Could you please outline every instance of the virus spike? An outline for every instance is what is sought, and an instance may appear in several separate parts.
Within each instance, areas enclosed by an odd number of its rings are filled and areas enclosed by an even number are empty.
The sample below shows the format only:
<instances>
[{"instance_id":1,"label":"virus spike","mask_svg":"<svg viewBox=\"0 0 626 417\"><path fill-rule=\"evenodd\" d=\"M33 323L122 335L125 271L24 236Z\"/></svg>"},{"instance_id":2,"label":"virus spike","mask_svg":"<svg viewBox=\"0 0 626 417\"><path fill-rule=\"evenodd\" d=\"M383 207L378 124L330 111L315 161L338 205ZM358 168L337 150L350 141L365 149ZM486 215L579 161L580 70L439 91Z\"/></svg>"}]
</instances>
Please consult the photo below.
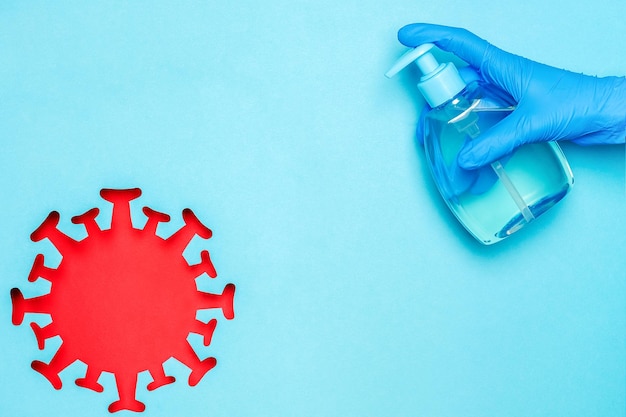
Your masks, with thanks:
<instances>
[{"instance_id":1,"label":"virus spike","mask_svg":"<svg viewBox=\"0 0 626 417\"><path fill-rule=\"evenodd\" d=\"M31 363L31 368L43 375L52 385L55 389L59 390L62 386L62 382L58 374L73 363L77 359L70 356L62 344L61 346L52 359L49 364L36 360Z\"/></svg>"},{"instance_id":2,"label":"virus spike","mask_svg":"<svg viewBox=\"0 0 626 417\"><path fill-rule=\"evenodd\" d=\"M207 227L203 225L193 212L192 210L187 208L183 210L182 215L185 225L166 240L174 246L176 251L180 251L181 254L196 234L203 239L209 239L212 235L212 231Z\"/></svg>"},{"instance_id":3,"label":"virus spike","mask_svg":"<svg viewBox=\"0 0 626 417\"><path fill-rule=\"evenodd\" d=\"M49 294L33 298L25 299L21 291L17 288L13 288L10 293L13 307L12 316L12 323L15 325L20 325L23 321L25 313L49 313L45 309L47 306L46 298L49 297Z\"/></svg>"},{"instance_id":4,"label":"virus spike","mask_svg":"<svg viewBox=\"0 0 626 417\"><path fill-rule=\"evenodd\" d=\"M196 321L192 332L203 336L203 340L204 346L209 346L211 342L213 334L215 330L217 323L217 319L211 319L208 323L204 323L198 320Z\"/></svg>"},{"instance_id":5,"label":"virus spike","mask_svg":"<svg viewBox=\"0 0 626 417\"><path fill-rule=\"evenodd\" d=\"M55 274L56 269L49 268L45 266L44 261L44 254L38 254L35 258L34 262L28 277L28 282L35 282L39 278L43 278L51 282L53 281L53 277Z\"/></svg>"},{"instance_id":6,"label":"virus spike","mask_svg":"<svg viewBox=\"0 0 626 417\"><path fill-rule=\"evenodd\" d=\"M45 346L45 341L50 338L57 336L59 333L55 328L54 323L50 323L42 328L36 322L31 322L30 325L35 335L36 339L38 343L38 349L43 350Z\"/></svg>"},{"instance_id":7,"label":"virus spike","mask_svg":"<svg viewBox=\"0 0 626 417\"><path fill-rule=\"evenodd\" d=\"M169 376L165 375L164 370L162 366L157 366L150 370L149 371L154 381L147 385L147 390L152 391L162 386L175 382L177 380L173 376Z\"/></svg>"},{"instance_id":8,"label":"virus spike","mask_svg":"<svg viewBox=\"0 0 626 417\"><path fill-rule=\"evenodd\" d=\"M94 235L101 230L99 226L95 220L99 213L99 208L93 208L84 213L84 214L72 217L71 221L75 224L83 224L85 227L88 235Z\"/></svg>"},{"instance_id":9,"label":"virus spike","mask_svg":"<svg viewBox=\"0 0 626 417\"><path fill-rule=\"evenodd\" d=\"M101 197L107 201L113 203L113 209L111 227L113 229L120 227L132 228L132 225L130 211L130 201L131 201L137 198L141 195L141 191L138 187L131 189L102 189L100 193Z\"/></svg>"},{"instance_id":10,"label":"virus spike","mask_svg":"<svg viewBox=\"0 0 626 417\"><path fill-rule=\"evenodd\" d=\"M102 385L97 382L102 372L99 370L97 370L90 366L88 366L87 369L86 374L84 378L79 378L75 380L75 384L80 387L86 388L92 390L96 392L103 392L104 389Z\"/></svg>"},{"instance_id":11,"label":"virus spike","mask_svg":"<svg viewBox=\"0 0 626 417\"><path fill-rule=\"evenodd\" d=\"M191 346L187 342L186 348L180 357L176 357L179 361L191 369L191 373L188 380L189 386L196 386L204 376L207 373L216 366L217 362L214 357L209 357L201 361Z\"/></svg>"},{"instance_id":12,"label":"virus spike","mask_svg":"<svg viewBox=\"0 0 626 417\"><path fill-rule=\"evenodd\" d=\"M123 410L127 410L137 412L143 412L145 409L145 404L135 399L137 380L137 375L123 374L116 373L116 382L120 399L110 404L108 410L112 413Z\"/></svg>"},{"instance_id":13,"label":"virus spike","mask_svg":"<svg viewBox=\"0 0 626 417\"><path fill-rule=\"evenodd\" d=\"M227 284L222 293L218 295L216 294L202 292L200 295L202 297L201 302L201 306L197 309L210 309L217 308L221 309L225 318L230 320L234 318L234 302L235 284Z\"/></svg>"},{"instance_id":14,"label":"virus spike","mask_svg":"<svg viewBox=\"0 0 626 417\"><path fill-rule=\"evenodd\" d=\"M207 250L203 250L200 254L201 258L201 263L191 266L194 276L198 276L206 272L211 278L217 277L217 273L213 264L210 258L210 254Z\"/></svg>"},{"instance_id":15,"label":"virus spike","mask_svg":"<svg viewBox=\"0 0 626 417\"><path fill-rule=\"evenodd\" d=\"M48 238L59 252L63 255L69 251L77 244L77 241L71 238L57 229L60 218L60 214L53 210L42 223L31 235L31 240L34 242L38 242L46 238Z\"/></svg>"},{"instance_id":16,"label":"virus spike","mask_svg":"<svg viewBox=\"0 0 626 417\"><path fill-rule=\"evenodd\" d=\"M170 216L164 213L159 212L152 209L148 207L144 207L143 212L148 218L143 230L148 233L156 234L156 230L159 223L164 222L170 222Z\"/></svg>"}]
</instances>

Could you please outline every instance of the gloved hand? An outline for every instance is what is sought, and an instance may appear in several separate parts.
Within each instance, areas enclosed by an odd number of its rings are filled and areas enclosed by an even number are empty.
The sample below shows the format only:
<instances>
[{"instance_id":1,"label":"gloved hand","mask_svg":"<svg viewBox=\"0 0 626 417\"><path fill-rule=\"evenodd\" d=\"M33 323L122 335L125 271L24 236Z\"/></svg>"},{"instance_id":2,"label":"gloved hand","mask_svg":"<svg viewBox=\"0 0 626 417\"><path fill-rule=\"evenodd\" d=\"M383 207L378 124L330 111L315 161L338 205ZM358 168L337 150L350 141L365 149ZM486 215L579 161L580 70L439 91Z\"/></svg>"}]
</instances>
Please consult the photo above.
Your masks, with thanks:
<instances>
[{"instance_id":1,"label":"gloved hand","mask_svg":"<svg viewBox=\"0 0 626 417\"><path fill-rule=\"evenodd\" d=\"M551 67L503 51L464 29L419 23L405 26L398 33L399 42L411 48L424 43L433 43L443 50L452 52L473 67L481 79L506 91L519 103L516 110L502 121L467 144L458 155L458 164L465 169L475 169L486 165L507 155L523 144L554 140L570 140L582 145L625 143L626 136L626 77L610 77L598 78ZM467 78L466 70L462 77Z\"/></svg>"}]
</instances>

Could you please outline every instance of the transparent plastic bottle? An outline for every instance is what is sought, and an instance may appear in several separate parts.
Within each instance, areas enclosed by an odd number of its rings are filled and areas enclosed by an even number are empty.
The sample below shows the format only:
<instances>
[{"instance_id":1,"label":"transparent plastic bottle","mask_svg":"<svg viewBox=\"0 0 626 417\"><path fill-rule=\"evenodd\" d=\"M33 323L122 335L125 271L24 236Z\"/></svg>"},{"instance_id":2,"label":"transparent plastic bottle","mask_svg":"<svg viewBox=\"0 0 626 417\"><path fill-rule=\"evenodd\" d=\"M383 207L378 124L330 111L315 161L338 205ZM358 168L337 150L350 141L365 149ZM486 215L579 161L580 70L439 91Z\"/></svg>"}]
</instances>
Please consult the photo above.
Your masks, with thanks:
<instances>
[{"instance_id":1,"label":"transparent plastic bottle","mask_svg":"<svg viewBox=\"0 0 626 417\"><path fill-rule=\"evenodd\" d=\"M439 191L448 206L460 222L477 240L486 245L498 242L524 227L557 203L567 194L573 185L573 175L565 157L556 141L525 145L506 157L478 170L464 170L457 164L457 156L467 141L472 140L511 113L515 108L515 101L505 92L491 85L476 81L465 85L452 63L438 64L429 51L434 45L424 44L406 53L386 75L392 76L414 60L424 74L418 87L431 107L424 119L424 146L431 173Z\"/></svg>"}]
</instances>

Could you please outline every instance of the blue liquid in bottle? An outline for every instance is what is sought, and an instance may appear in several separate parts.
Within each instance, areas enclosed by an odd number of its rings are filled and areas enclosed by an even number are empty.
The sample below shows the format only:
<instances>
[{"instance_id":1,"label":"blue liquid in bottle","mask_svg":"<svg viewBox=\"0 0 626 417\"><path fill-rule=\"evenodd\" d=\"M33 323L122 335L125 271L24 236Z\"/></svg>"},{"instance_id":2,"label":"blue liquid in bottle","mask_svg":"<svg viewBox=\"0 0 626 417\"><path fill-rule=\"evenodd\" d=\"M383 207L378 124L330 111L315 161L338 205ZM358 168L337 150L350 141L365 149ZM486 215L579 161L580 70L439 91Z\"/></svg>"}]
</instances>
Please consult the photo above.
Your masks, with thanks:
<instances>
[{"instance_id":1,"label":"blue liquid in bottle","mask_svg":"<svg viewBox=\"0 0 626 417\"><path fill-rule=\"evenodd\" d=\"M538 217L564 197L573 186L573 174L559 146L554 142L524 145L511 155L488 166L475 170L464 170L457 165L457 155L466 142L472 140L511 113L514 109L514 104L505 94L490 86L473 82L454 98L429 112L425 119L425 150L433 177L441 194L451 211L470 233L483 244L493 244L511 235Z\"/></svg>"}]
</instances>

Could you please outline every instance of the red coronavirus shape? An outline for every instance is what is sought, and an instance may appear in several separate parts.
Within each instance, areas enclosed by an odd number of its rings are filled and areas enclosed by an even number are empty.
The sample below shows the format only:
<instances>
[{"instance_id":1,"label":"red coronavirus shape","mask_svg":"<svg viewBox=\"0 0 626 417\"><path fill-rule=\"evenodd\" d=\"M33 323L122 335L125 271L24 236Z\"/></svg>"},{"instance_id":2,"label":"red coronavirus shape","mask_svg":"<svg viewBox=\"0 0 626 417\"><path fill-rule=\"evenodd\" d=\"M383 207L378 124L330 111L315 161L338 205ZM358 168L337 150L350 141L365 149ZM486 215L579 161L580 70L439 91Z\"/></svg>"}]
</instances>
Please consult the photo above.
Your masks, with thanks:
<instances>
[{"instance_id":1,"label":"red coronavirus shape","mask_svg":"<svg viewBox=\"0 0 626 417\"><path fill-rule=\"evenodd\" d=\"M195 279L205 274L214 279L217 275L207 250L200 252L200 263L191 266L183 256L183 252L195 235L207 240L213 234L189 208L182 211L184 226L167 238L156 235L158 223L170 221L170 217L147 207L142 208L148 220L142 229L133 228L129 203L141 195L141 189L102 189L100 195L113 205L110 229L102 230L96 221L99 211L97 207L71 219L73 223L84 225L88 234L83 240L75 240L58 229L60 213L53 211L31 235L33 242L49 239L63 257L56 268L46 267L43 254L36 255L28 280L32 282L40 278L52 282L49 294L26 299L18 288L11 289L13 324L19 325L23 322L25 313L50 313L52 322L43 327L31 322L40 350L44 348L46 339L60 335L62 343L50 362L32 361L32 368L44 376L56 390L62 388L59 373L78 359L87 365L86 376L75 381L78 386L101 392L104 387L97 382L102 372L112 373L115 377L119 398L108 407L111 413L123 410L142 412L146 406L135 398L138 373L148 370L153 380L147 388L152 390L175 381L175 377L164 374L163 363L173 357L190 368L189 385L194 387L216 364L216 359L211 357L201 360L187 340L190 333L202 334L205 347L210 344L217 322L214 318L205 323L196 318L198 310L220 309L226 319L234 319L233 305L235 286L227 283L220 295L198 291Z\"/></svg>"}]
</instances>

